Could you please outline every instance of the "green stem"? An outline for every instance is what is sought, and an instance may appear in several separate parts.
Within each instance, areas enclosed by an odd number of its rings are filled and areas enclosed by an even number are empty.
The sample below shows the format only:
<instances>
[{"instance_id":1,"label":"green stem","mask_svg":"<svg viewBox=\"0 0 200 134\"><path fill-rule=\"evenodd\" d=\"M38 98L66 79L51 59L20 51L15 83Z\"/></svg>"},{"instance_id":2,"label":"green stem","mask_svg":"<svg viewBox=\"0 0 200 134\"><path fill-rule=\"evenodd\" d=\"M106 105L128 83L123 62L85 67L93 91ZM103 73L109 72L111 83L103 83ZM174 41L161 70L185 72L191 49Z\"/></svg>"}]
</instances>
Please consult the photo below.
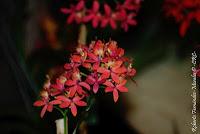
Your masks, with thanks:
<instances>
[{"instance_id":1,"label":"green stem","mask_svg":"<svg viewBox=\"0 0 200 134\"><path fill-rule=\"evenodd\" d=\"M87 74L86 74L82 72L80 72L80 74L86 77L87 77Z\"/></svg>"},{"instance_id":2,"label":"green stem","mask_svg":"<svg viewBox=\"0 0 200 134\"><path fill-rule=\"evenodd\" d=\"M68 120L67 115L68 110L63 111L63 110L56 106L54 107L63 115L64 125L64 134L68 134L68 122L67 124Z\"/></svg>"},{"instance_id":3,"label":"green stem","mask_svg":"<svg viewBox=\"0 0 200 134\"><path fill-rule=\"evenodd\" d=\"M67 116L66 112L65 111L64 118L64 134L68 134L68 129Z\"/></svg>"}]
</instances>

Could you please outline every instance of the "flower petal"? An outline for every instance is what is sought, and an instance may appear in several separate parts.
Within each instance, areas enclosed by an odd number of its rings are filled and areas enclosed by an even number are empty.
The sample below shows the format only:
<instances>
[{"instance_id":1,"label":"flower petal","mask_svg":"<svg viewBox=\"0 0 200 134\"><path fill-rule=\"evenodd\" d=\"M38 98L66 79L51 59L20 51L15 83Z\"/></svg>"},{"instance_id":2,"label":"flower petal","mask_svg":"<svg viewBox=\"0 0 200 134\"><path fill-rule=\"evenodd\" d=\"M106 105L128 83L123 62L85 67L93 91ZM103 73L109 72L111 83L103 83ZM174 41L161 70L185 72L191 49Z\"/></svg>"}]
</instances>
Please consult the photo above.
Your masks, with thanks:
<instances>
[{"instance_id":1,"label":"flower petal","mask_svg":"<svg viewBox=\"0 0 200 134\"><path fill-rule=\"evenodd\" d=\"M98 61L98 57L92 53L88 53L88 57L96 61Z\"/></svg>"},{"instance_id":2,"label":"flower petal","mask_svg":"<svg viewBox=\"0 0 200 134\"><path fill-rule=\"evenodd\" d=\"M77 96L73 98L73 101L76 105L81 106L86 106L87 104L87 103L79 99L81 99L81 98Z\"/></svg>"},{"instance_id":3,"label":"flower petal","mask_svg":"<svg viewBox=\"0 0 200 134\"><path fill-rule=\"evenodd\" d=\"M71 102L71 100L65 96L63 95L61 96L57 96L56 99L60 101L67 102Z\"/></svg>"},{"instance_id":4,"label":"flower petal","mask_svg":"<svg viewBox=\"0 0 200 134\"><path fill-rule=\"evenodd\" d=\"M60 10L63 14L67 14L71 12L71 9L65 8L61 8Z\"/></svg>"},{"instance_id":5,"label":"flower petal","mask_svg":"<svg viewBox=\"0 0 200 134\"><path fill-rule=\"evenodd\" d=\"M115 89L113 91L113 96L114 102L118 102L117 101L119 97L118 91Z\"/></svg>"},{"instance_id":6,"label":"flower petal","mask_svg":"<svg viewBox=\"0 0 200 134\"><path fill-rule=\"evenodd\" d=\"M120 79L120 84L117 86L124 86L126 84L127 80L125 79L121 80Z\"/></svg>"},{"instance_id":7,"label":"flower petal","mask_svg":"<svg viewBox=\"0 0 200 134\"><path fill-rule=\"evenodd\" d=\"M72 86L74 87L70 87L69 90L69 97L73 97L75 94L77 90L76 87L78 86Z\"/></svg>"},{"instance_id":8,"label":"flower petal","mask_svg":"<svg viewBox=\"0 0 200 134\"><path fill-rule=\"evenodd\" d=\"M71 65L72 64L66 63L64 66L65 69L68 70L72 68Z\"/></svg>"},{"instance_id":9,"label":"flower petal","mask_svg":"<svg viewBox=\"0 0 200 134\"><path fill-rule=\"evenodd\" d=\"M109 21L107 18L103 17L101 21L101 26L102 28L106 27Z\"/></svg>"},{"instance_id":10,"label":"flower petal","mask_svg":"<svg viewBox=\"0 0 200 134\"><path fill-rule=\"evenodd\" d=\"M94 13L98 12L100 5L99 7L99 2L96 0L93 2L93 6L92 9L93 7L93 12L96 12Z\"/></svg>"},{"instance_id":11,"label":"flower petal","mask_svg":"<svg viewBox=\"0 0 200 134\"><path fill-rule=\"evenodd\" d=\"M68 86L72 86L76 84L76 80L67 80L65 84Z\"/></svg>"},{"instance_id":12,"label":"flower petal","mask_svg":"<svg viewBox=\"0 0 200 134\"><path fill-rule=\"evenodd\" d=\"M97 73L98 72L103 74L102 78L108 78L110 75L110 70L107 69L102 67L100 67L97 69Z\"/></svg>"},{"instance_id":13,"label":"flower petal","mask_svg":"<svg viewBox=\"0 0 200 134\"><path fill-rule=\"evenodd\" d=\"M117 74L113 73L111 73L111 76L112 80L116 82L116 83L120 83L120 78Z\"/></svg>"},{"instance_id":14,"label":"flower petal","mask_svg":"<svg viewBox=\"0 0 200 134\"><path fill-rule=\"evenodd\" d=\"M111 9L109 5L108 4L104 4L104 10L106 15L110 15L111 13Z\"/></svg>"},{"instance_id":15,"label":"flower petal","mask_svg":"<svg viewBox=\"0 0 200 134\"><path fill-rule=\"evenodd\" d=\"M91 85L93 85L94 84L96 80L91 76L88 76L86 80L86 82L90 84Z\"/></svg>"},{"instance_id":16,"label":"flower petal","mask_svg":"<svg viewBox=\"0 0 200 134\"><path fill-rule=\"evenodd\" d=\"M99 18L96 16L95 16L92 21L92 25L94 28L98 28L97 27L99 23Z\"/></svg>"},{"instance_id":17,"label":"flower petal","mask_svg":"<svg viewBox=\"0 0 200 134\"><path fill-rule=\"evenodd\" d=\"M39 101L35 101L33 105L39 107L45 105L45 102L41 100L37 100Z\"/></svg>"},{"instance_id":18,"label":"flower petal","mask_svg":"<svg viewBox=\"0 0 200 134\"><path fill-rule=\"evenodd\" d=\"M69 15L67 19L67 24L71 24L74 20L75 19L75 15L73 13Z\"/></svg>"},{"instance_id":19,"label":"flower petal","mask_svg":"<svg viewBox=\"0 0 200 134\"><path fill-rule=\"evenodd\" d=\"M72 55L71 59L73 63L74 62L80 63L81 59L81 56L76 55Z\"/></svg>"},{"instance_id":20,"label":"flower petal","mask_svg":"<svg viewBox=\"0 0 200 134\"><path fill-rule=\"evenodd\" d=\"M42 109L40 115L40 116L42 119L47 109L48 105L45 105Z\"/></svg>"},{"instance_id":21,"label":"flower petal","mask_svg":"<svg viewBox=\"0 0 200 134\"><path fill-rule=\"evenodd\" d=\"M91 64L89 63L84 62L83 64L82 62L82 66L88 69L91 68Z\"/></svg>"},{"instance_id":22,"label":"flower petal","mask_svg":"<svg viewBox=\"0 0 200 134\"><path fill-rule=\"evenodd\" d=\"M117 27L117 25L114 19L110 19L110 24L112 29L116 29Z\"/></svg>"},{"instance_id":23,"label":"flower petal","mask_svg":"<svg viewBox=\"0 0 200 134\"><path fill-rule=\"evenodd\" d=\"M97 93L99 88L99 84L97 83L96 82L93 86L93 92L96 93Z\"/></svg>"},{"instance_id":24,"label":"flower petal","mask_svg":"<svg viewBox=\"0 0 200 134\"><path fill-rule=\"evenodd\" d=\"M70 107L73 117L74 116L78 115L77 114L77 108L73 102Z\"/></svg>"},{"instance_id":25,"label":"flower petal","mask_svg":"<svg viewBox=\"0 0 200 134\"><path fill-rule=\"evenodd\" d=\"M127 74L130 76L134 76L136 74L136 70L134 68L130 68L130 70L129 68Z\"/></svg>"},{"instance_id":26,"label":"flower petal","mask_svg":"<svg viewBox=\"0 0 200 134\"><path fill-rule=\"evenodd\" d=\"M188 20L184 20L180 26L179 32L182 37L185 36L186 32L189 27L190 23Z\"/></svg>"},{"instance_id":27,"label":"flower petal","mask_svg":"<svg viewBox=\"0 0 200 134\"><path fill-rule=\"evenodd\" d=\"M122 65L123 61L119 60L117 61L115 61L114 64L114 68L118 68ZM117 50L119 50L118 48Z\"/></svg>"},{"instance_id":28,"label":"flower petal","mask_svg":"<svg viewBox=\"0 0 200 134\"><path fill-rule=\"evenodd\" d=\"M78 101L74 103L77 105L80 106L87 106L87 103L83 101Z\"/></svg>"},{"instance_id":29,"label":"flower petal","mask_svg":"<svg viewBox=\"0 0 200 134\"><path fill-rule=\"evenodd\" d=\"M49 104L47 107L47 111L52 112L53 110L53 105Z\"/></svg>"},{"instance_id":30,"label":"flower petal","mask_svg":"<svg viewBox=\"0 0 200 134\"><path fill-rule=\"evenodd\" d=\"M94 15L95 14L88 14L90 15L86 15L83 19L84 22L88 22L93 19Z\"/></svg>"},{"instance_id":31,"label":"flower petal","mask_svg":"<svg viewBox=\"0 0 200 134\"><path fill-rule=\"evenodd\" d=\"M129 19L128 21L127 19L127 23L130 25L134 25L132 26L137 25L137 21L133 19Z\"/></svg>"},{"instance_id":32,"label":"flower petal","mask_svg":"<svg viewBox=\"0 0 200 134\"><path fill-rule=\"evenodd\" d=\"M80 0L80 1L76 6L76 10L78 10L78 11L83 9L85 2L84 4L84 0Z\"/></svg>"},{"instance_id":33,"label":"flower petal","mask_svg":"<svg viewBox=\"0 0 200 134\"><path fill-rule=\"evenodd\" d=\"M77 93L80 95L85 95L86 93L80 85L79 85L75 88L77 89Z\"/></svg>"},{"instance_id":34,"label":"flower petal","mask_svg":"<svg viewBox=\"0 0 200 134\"><path fill-rule=\"evenodd\" d=\"M79 82L79 86L80 84L81 86L86 88L86 89L90 90L90 85L85 82Z\"/></svg>"},{"instance_id":35,"label":"flower petal","mask_svg":"<svg viewBox=\"0 0 200 134\"><path fill-rule=\"evenodd\" d=\"M121 73L125 73L127 71L125 67L121 67L119 68L113 68L112 70L113 72L121 74Z\"/></svg>"},{"instance_id":36,"label":"flower petal","mask_svg":"<svg viewBox=\"0 0 200 134\"><path fill-rule=\"evenodd\" d=\"M61 101L59 100L54 100L49 103L53 105L61 104Z\"/></svg>"},{"instance_id":37,"label":"flower petal","mask_svg":"<svg viewBox=\"0 0 200 134\"><path fill-rule=\"evenodd\" d=\"M119 57L122 57L124 54L124 49L120 48L117 49ZM120 64L119 68L121 66ZM123 62L122 61L122 63L123 63Z\"/></svg>"},{"instance_id":38,"label":"flower petal","mask_svg":"<svg viewBox=\"0 0 200 134\"><path fill-rule=\"evenodd\" d=\"M103 82L103 84L109 87L114 87L113 83L107 80L104 84Z\"/></svg>"},{"instance_id":39,"label":"flower petal","mask_svg":"<svg viewBox=\"0 0 200 134\"><path fill-rule=\"evenodd\" d=\"M105 90L106 94L108 92L113 92L114 88L112 87L106 87Z\"/></svg>"},{"instance_id":40,"label":"flower petal","mask_svg":"<svg viewBox=\"0 0 200 134\"><path fill-rule=\"evenodd\" d=\"M64 108L69 107L69 106L71 102L64 102L58 106L61 108Z\"/></svg>"},{"instance_id":41,"label":"flower petal","mask_svg":"<svg viewBox=\"0 0 200 134\"><path fill-rule=\"evenodd\" d=\"M128 92L128 88L127 88L123 86L117 86L116 88L121 92Z\"/></svg>"},{"instance_id":42,"label":"flower petal","mask_svg":"<svg viewBox=\"0 0 200 134\"><path fill-rule=\"evenodd\" d=\"M99 62L95 62L93 65L93 70L97 70L99 67L100 62L99 64Z\"/></svg>"}]
</instances>

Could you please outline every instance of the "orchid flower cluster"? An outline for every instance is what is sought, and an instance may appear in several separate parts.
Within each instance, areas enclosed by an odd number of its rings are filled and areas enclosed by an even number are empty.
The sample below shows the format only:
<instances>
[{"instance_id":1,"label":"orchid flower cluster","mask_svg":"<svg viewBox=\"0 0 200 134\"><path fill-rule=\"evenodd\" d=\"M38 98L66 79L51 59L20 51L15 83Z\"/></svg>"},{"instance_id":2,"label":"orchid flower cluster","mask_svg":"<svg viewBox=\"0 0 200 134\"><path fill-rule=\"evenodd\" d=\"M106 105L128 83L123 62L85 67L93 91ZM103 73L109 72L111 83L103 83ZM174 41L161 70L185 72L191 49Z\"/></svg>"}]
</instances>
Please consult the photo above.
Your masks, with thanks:
<instances>
[{"instance_id":1,"label":"orchid flower cluster","mask_svg":"<svg viewBox=\"0 0 200 134\"><path fill-rule=\"evenodd\" d=\"M76 50L70 57L70 62L64 65L65 71L63 74L58 77L54 83L48 78L44 85L42 90L40 93L40 99L35 102L33 106L43 107L41 111L41 117L43 117L46 111L51 112L54 107L65 110L69 108L73 116L77 116L77 107L83 107L88 105L86 101L89 96L97 94L101 90L106 93L112 93L113 95L114 102L118 102L117 101L119 97L119 92L128 92L126 85L127 79L132 77L136 74L136 70L132 66L132 60L124 56L124 49L118 47L116 41L110 41L105 43L100 40L96 41L92 41L89 47L80 45Z\"/></svg>"},{"instance_id":2,"label":"orchid flower cluster","mask_svg":"<svg viewBox=\"0 0 200 134\"><path fill-rule=\"evenodd\" d=\"M174 17L176 22L179 23L180 23L180 27L179 32L182 37L186 34L186 32L190 25L193 20L200 24L200 0L165 0L164 9L168 17Z\"/></svg>"},{"instance_id":3,"label":"orchid flower cluster","mask_svg":"<svg viewBox=\"0 0 200 134\"><path fill-rule=\"evenodd\" d=\"M60 9L62 13L68 15L67 20L67 24L76 23L78 24L83 23L92 23L93 28L95 28L99 27L104 28L109 25L110 25L112 29L116 29L118 25L119 24L126 32L131 24L131 26L133 26L137 24L137 22L135 18L139 9L140 9L141 0L123 0L123 2L115 1L113 0L113 3L111 7L106 1L94 0L91 1L87 0L76 0L76 1L77 2L71 3L69 7L64 7ZM86 6L86 5L90 5L91 6Z\"/></svg>"}]
</instances>

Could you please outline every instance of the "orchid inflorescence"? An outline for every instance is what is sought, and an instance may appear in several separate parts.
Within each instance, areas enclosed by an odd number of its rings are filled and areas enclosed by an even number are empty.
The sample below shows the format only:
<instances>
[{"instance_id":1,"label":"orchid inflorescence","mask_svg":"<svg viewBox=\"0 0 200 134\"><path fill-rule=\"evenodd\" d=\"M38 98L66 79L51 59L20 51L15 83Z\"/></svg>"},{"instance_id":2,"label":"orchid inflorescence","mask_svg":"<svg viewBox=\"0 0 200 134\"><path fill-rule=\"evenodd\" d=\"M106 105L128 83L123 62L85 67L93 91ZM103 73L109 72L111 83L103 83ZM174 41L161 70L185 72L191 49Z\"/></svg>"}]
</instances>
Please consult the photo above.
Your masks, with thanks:
<instances>
[{"instance_id":1,"label":"orchid inflorescence","mask_svg":"<svg viewBox=\"0 0 200 134\"><path fill-rule=\"evenodd\" d=\"M124 49L118 47L116 41L110 41L105 43L100 40L96 41L92 41L89 47L80 45L76 50L70 57L70 62L64 65L65 72L58 77L54 83L48 78L44 85L42 90L40 93L40 99L35 102L33 106L39 106L37 107L43 106L41 113L41 117L43 117L46 111L52 112L52 111L55 106L61 109L70 109L73 116L77 116L77 106L80 107L87 106L86 99L92 95L94 95L101 91L98 90L104 91L106 93L112 92L114 101L116 103L119 97L119 92L128 92L128 90L125 86L127 79L135 75L136 71L132 66L132 60L124 56Z\"/></svg>"},{"instance_id":2,"label":"orchid inflorescence","mask_svg":"<svg viewBox=\"0 0 200 134\"><path fill-rule=\"evenodd\" d=\"M135 18L140 7L141 1L142 0L122 0L122 2L114 0L111 1L116 4L112 4L112 6L108 4L108 1L104 0L72 0L69 7L63 7L59 10L63 13L68 15L67 20L67 24L76 23L78 24L83 23L87 23L91 22L93 27L96 28L99 26L104 29L107 25L110 25L112 29L116 29L118 24L120 24L122 29L123 28L126 32L131 24L133 26L137 24L137 22Z\"/></svg>"},{"instance_id":3,"label":"orchid inflorescence","mask_svg":"<svg viewBox=\"0 0 200 134\"><path fill-rule=\"evenodd\" d=\"M165 0L164 7L165 12L168 17L174 17L177 23L180 23L180 27L179 32L181 36L184 36L192 21L195 21L200 24L200 0Z\"/></svg>"}]
</instances>

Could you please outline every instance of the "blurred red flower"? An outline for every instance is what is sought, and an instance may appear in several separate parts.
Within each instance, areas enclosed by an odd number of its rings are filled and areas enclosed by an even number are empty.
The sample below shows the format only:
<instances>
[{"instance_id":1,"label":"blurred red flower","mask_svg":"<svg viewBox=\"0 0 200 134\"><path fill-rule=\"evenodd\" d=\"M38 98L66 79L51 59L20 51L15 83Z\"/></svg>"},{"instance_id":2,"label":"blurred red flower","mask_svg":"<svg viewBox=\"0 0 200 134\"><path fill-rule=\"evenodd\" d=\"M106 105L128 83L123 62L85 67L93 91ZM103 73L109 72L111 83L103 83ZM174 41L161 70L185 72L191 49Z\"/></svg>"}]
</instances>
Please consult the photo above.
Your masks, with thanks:
<instances>
[{"instance_id":1,"label":"blurred red flower","mask_svg":"<svg viewBox=\"0 0 200 134\"><path fill-rule=\"evenodd\" d=\"M182 37L185 36L185 35L193 20L200 24L200 1L198 0L165 0L164 7L165 12L168 17L173 17L177 23L180 23L179 32Z\"/></svg>"},{"instance_id":2,"label":"blurred red flower","mask_svg":"<svg viewBox=\"0 0 200 134\"><path fill-rule=\"evenodd\" d=\"M106 28L104 27L109 26L113 29L116 29L118 26L119 23L123 29L127 31L129 26L133 26L137 24L137 22L135 18L137 15L138 10L140 9L141 1L142 0L124 0L123 2L115 1L113 0L112 8L106 1L100 2L99 0L95 0L90 3L92 1L87 1L81 0L72 4L71 2L69 7L60 8L61 12L67 15L67 24L76 23L78 24L83 23L91 23L93 27L93 28L97 28L99 26L102 28ZM87 5L91 5L92 6L87 6Z\"/></svg>"}]
</instances>

